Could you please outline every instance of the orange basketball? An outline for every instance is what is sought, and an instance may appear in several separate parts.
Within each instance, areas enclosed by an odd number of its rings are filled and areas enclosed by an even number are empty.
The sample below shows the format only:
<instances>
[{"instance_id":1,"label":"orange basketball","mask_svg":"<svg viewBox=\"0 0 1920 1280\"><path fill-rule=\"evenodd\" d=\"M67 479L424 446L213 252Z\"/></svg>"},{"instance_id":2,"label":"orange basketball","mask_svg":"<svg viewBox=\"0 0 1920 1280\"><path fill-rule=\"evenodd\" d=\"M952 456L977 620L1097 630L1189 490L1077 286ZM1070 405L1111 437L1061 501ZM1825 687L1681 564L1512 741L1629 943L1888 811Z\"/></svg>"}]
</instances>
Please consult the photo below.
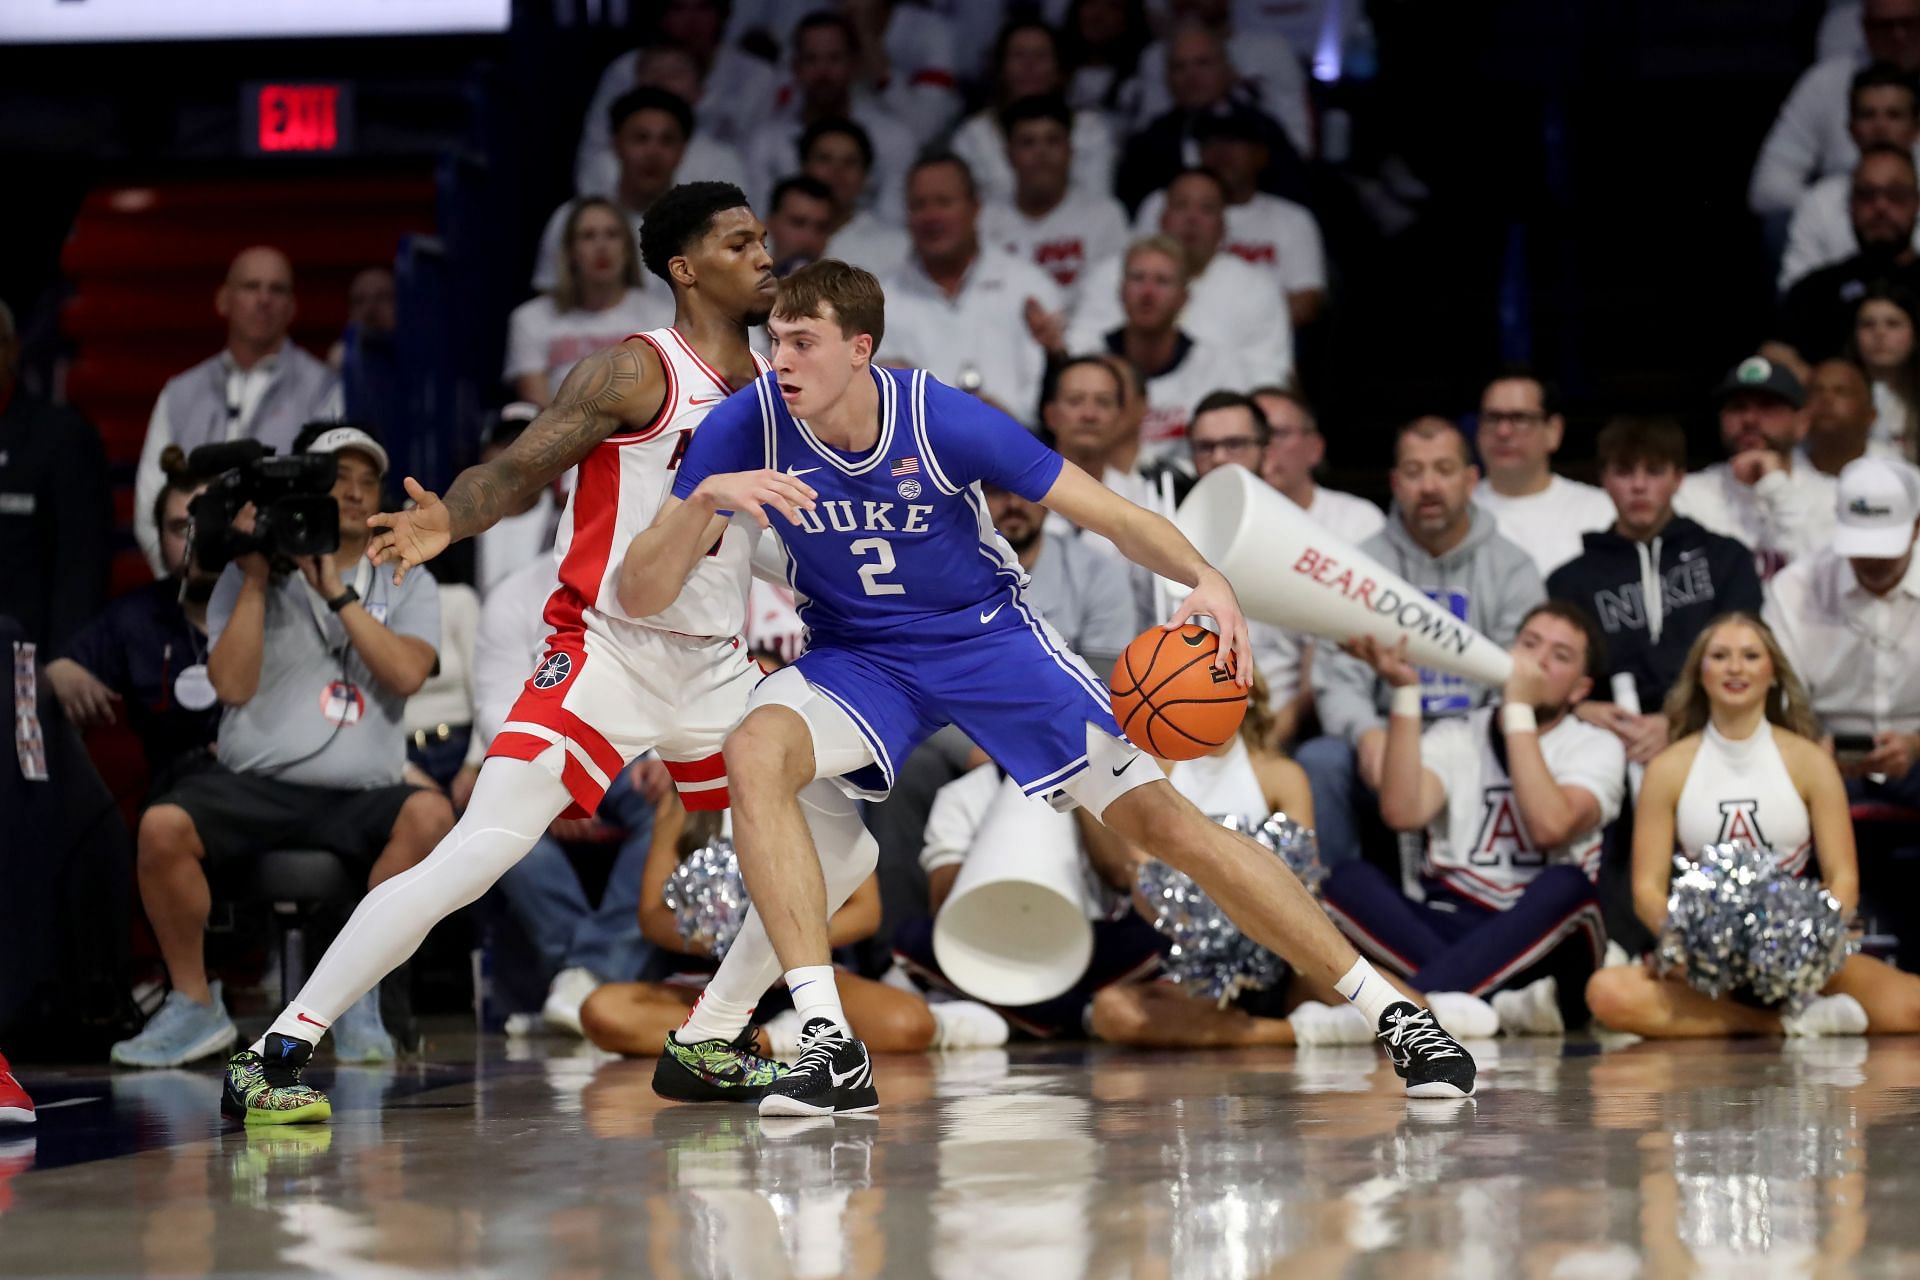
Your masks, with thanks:
<instances>
[{"instance_id":1,"label":"orange basketball","mask_svg":"<svg viewBox=\"0 0 1920 1280\"><path fill-rule=\"evenodd\" d=\"M1121 729L1132 741L1164 759L1183 760L1200 758L1228 743L1241 725L1248 707L1248 692L1235 682L1230 670L1214 670L1212 664L1219 648L1217 635L1203 627L1189 623L1172 632L1156 626L1136 637L1119 658L1110 681L1112 711Z\"/></svg>"}]
</instances>

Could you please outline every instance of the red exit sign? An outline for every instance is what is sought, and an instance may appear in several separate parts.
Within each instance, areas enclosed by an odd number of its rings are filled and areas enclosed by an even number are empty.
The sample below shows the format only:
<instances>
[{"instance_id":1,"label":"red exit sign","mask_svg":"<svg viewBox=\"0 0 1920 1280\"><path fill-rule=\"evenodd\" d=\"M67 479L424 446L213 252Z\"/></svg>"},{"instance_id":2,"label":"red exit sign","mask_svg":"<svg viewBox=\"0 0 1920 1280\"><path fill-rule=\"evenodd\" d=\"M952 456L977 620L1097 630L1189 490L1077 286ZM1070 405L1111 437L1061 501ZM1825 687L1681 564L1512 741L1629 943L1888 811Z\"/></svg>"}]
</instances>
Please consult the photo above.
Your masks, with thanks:
<instances>
[{"instance_id":1,"label":"red exit sign","mask_svg":"<svg viewBox=\"0 0 1920 1280\"><path fill-rule=\"evenodd\" d=\"M256 82L243 87L243 149L251 153L335 153L351 150L351 94L348 86L335 82L302 83Z\"/></svg>"}]
</instances>

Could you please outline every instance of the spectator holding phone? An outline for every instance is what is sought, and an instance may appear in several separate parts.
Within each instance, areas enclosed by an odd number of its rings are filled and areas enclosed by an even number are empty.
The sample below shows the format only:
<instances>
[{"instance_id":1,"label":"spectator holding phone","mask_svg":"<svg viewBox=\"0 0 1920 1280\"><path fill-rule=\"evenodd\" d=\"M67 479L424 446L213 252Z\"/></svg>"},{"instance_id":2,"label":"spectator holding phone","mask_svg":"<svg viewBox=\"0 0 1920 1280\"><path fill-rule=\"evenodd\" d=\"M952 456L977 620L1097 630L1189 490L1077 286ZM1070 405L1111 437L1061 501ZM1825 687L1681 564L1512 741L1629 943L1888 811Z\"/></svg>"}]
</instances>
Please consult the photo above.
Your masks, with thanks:
<instances>
[{"instance_id":1,"label":"spectator holding phone","mask_svg":"<svg viewBox=\"0 0 1920 1280\"><path fill-rule=\"evenodd\" d=\"M1778 636L1782 649L1807 685L1816 717L1830 741L1853 799L1880 799L1912 806L1920 801L1920 659L1920 570L1914 559L1915 532L1920 529L1920 473L1903 462L1867 456L1845 466L1838 480L1837 527L1830 546L1787 567L1769 583L1763 616Z\"/></svg>"}]
</instances>

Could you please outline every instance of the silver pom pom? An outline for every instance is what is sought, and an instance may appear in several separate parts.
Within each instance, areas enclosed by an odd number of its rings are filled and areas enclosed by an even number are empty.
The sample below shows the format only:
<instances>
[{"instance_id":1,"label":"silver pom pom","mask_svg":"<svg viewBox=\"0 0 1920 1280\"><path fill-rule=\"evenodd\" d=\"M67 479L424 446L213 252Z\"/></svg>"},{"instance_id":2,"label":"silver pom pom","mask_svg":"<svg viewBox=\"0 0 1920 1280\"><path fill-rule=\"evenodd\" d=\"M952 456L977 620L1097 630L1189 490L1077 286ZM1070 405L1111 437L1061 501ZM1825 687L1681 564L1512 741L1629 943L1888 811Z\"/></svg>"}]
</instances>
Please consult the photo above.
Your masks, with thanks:
<instances>
[{"instance_id":1,"label":"silver pom pom","mask_svg":"<svg viewBox=\"0 0 1920 1280\"><path fill-rule=\"evenodd\" d=\"M1151 923L1172 943L1163 966L1170 978L1191 993L1225 1005L1242 991L1268 989L1285 980L1287 964L1276 954L1243 935L1212 900L1188 875L1154 859L1142 865L1136 878L1139 895L1152 909ZM1215 822L1250 837L1280 857L1314 893L1325 876L1313 831L1277 813L1256 826L1238 815L1216 816Z\"/></svg>"},{"instance_id":2,"label":"silver pom pom","mask_svg":"<svg viewBox=\"0 0 1920 1280\"><path fill-rule=\"evenodd\" d=\"M1761 1004L1794 1013L1820 992L1856 947L1838 900L1815 881L1782 873L1772 851L1742 842L1704 846L1693 859L1677 853L1666 922L1658 943L1657 958L1661 972L1680 975L1693 988L1716 998L1734 991Z\"/></svg>"},{"instance_id":3,"label":"silver pom pom","mask_svg":"<svg viewBox=\"0 0 1920 1280\"><path fill-rule=\"evenodd\" d=\"M750 904L731 839L721 836L688 855L668 877L662 893L666 904L674 912L678 933L688 945L705 949L715 960L722 958L743 923Z\"/></svg>"}]
</instances>

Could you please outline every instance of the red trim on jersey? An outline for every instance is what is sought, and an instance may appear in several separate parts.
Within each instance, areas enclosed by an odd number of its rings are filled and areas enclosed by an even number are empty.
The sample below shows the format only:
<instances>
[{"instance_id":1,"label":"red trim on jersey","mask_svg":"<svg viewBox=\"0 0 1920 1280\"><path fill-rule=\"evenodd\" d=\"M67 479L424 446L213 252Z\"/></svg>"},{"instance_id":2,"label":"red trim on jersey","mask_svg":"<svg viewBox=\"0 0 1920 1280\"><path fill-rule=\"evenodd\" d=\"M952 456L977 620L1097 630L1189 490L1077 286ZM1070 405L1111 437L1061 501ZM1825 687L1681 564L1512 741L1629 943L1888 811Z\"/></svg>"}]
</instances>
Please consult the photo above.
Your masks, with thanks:
<instances>
[{"instance_id":1,"label":"red trim on jersey","mask_svg":"<svg viewBox=\"0 0 1920 1280\"><path fill-rule=\"evenodd\" d=\"M550 748L564 745L553 743L536 735L518 731L498 733L490 742L486 758L496 757L530 762L538 758L542 753Z\"/></svg>"},{"instance_id":2,"label":"red trim on jersey","mask_svg":"<svg viewBox=\"0 0 1920 1280\"><path fill-rule=\"evenodd\" d=\"M728 788L723 786L699 791L681 791L679 794L683 807L690 812L706 812L723 811L730 807L730 796Z\"/></svg>"},{"instance_id":3,"label":"red trim on jersey","mask_svg":"<svg viewBox=\"0 0 1920 1280\"><path fill-rule=\"evenodd\" d=\"M675 783L702 783L715 781L725 776L725 766L722 754L716 753L699 761L662 761Z\"/></svg>"},{"instance_id":4,"label":"red trim on jersey","mask_svg":"<svg viewBox=\"0 0 1920 1280\"><path fill-rule=\"evenodd\" d=\"M579 746L598 768L610 778L616 777L625 765L625 759L605 738L599 731L563 706L555 706L554 713L558 723L545 725L565 733L570 742ZM533 723L546 723L537 720Z\"/></svg>"},{"instance_id":5,"label":"red trim on jersey","mask_svg":"<svg viewBox=\"0 0 1920 1280\"><path fill-rule=\"evenodd\" d=\"M597 446L580 462L577 489L572 500L574 525L568 549L557 573L561 586L549 600L544 619L559 632L579 633L584 624L582 612L596 603L612 553L620 496L620 455L618 449ZM584 643L558 644L559 636L549 640L549 648L562 647L572 651Z\"/></svg>"},{"instance_id":6,"label":"red trim on jersey","mask_svg":"<svg viewBox=\"0 0 1920 1280\"><path fill-rule=\"evenodd\" d=\"M653 439L660 434L677 413L679 392L677 377L664 349L649 332L630 334L627 342L637 337L655 349L666 378L666 390L659 409L647 425L634 431L622 432L606 437L605 442L617 445L642 442Z\"/></svg>"},{"instance_id":7,"label":"red trim on jersey","mask_svg":"<svg viewBox=\"0 0 1920 1280\"><path fill-rule=\"evenodd\" d=\"M730 394L738 390L707 363L691 346L676 328L669 327L666 331L674 337L687 356L720 387Z\"/></svg>"}]
</instances>

